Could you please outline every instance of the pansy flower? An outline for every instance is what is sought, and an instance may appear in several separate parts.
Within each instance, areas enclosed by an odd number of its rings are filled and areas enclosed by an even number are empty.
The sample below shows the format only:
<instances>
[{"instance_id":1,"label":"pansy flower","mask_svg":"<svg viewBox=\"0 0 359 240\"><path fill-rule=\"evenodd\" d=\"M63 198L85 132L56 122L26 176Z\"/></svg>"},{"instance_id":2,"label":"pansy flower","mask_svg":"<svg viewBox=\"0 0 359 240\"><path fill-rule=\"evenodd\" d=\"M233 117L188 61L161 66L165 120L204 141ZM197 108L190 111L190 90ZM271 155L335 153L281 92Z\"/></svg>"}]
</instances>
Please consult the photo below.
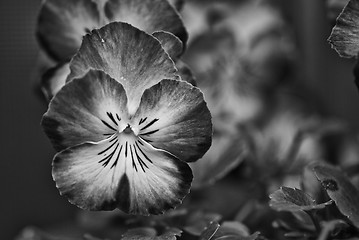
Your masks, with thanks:
<instances>
[{"instance_id":1,"label":"pansy flower","mask_svg":"<svg viewBox=\"0 0 359 240\"><path fill-rule=\"evenodd\" d=\"M182 54L185 47L188 36L187 32L183 25L181 18L173 6L166 0L95 0L46 0L42 5L39 13L37 29L37 34L40 44L48 55L58 63L43 76L41 86L43 93L49 101L65 83L66 78L69 71L69 62L80 46L84 35L93 29L101 27L108 23L116 21L126 22L150 34L159 40L172 59L176 59Z\"/></svg>"},{"instance_id":2,"label":"pansy flower","mask_svg":"<svg viewBox=\"0 0 359 240\"><path fill-rule=\"evenodd\" d=\"M198 160L210 148L212 131L211 116L200 90L187 82L178 80L173 62L157 40L152 36L126 23L113 22L85 36L81 47L70 63L70 81L59 91L51 101L49 107L42 120L42 126L58 152L53 160L53 177L61 194L66 196L70 202L84 209L95 210L109 210L118 208L127 213L144 215L158 214L179 204L189 191L192 179L192 172L187 163Z\"/></svg>"}]
</instances>

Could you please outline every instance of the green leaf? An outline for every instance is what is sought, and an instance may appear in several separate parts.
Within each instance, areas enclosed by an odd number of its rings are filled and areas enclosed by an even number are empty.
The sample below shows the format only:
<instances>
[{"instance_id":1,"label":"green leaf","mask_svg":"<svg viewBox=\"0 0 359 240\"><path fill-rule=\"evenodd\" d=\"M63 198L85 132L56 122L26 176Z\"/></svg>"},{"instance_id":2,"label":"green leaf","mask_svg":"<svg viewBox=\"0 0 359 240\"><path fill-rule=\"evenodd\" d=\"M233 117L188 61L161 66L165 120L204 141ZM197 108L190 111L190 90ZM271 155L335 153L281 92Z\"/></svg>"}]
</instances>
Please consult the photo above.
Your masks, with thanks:
<instances>
[{"instance_id":1,"label":"green leaf","mask_svg":"<svg viewBox=\"0 0 359 240\"><path fill-rule=\"evenodd\" d=\"M233 221L229 221L227 222L223 222L221 226L216 222L212 222L202 234L200 237L200 240L254 240L258 238L259 232L257 232L251 235L249 235L249 231L247 227L244 225L238 222Z\"/></svg>"},{"instance_id":2,"label":"green leaf","mask_svg":"<svg viewBox=\"0 0 359 240\"><path fill-rule=\"evenodd\" d=\"M321 209L332 202L328 202L320 204L316 204L314 199L303 191L299 189L286 187L283 186L278 190L273 193L269 196L271 200L270 200L269 204L272 209L279 211L307 211L315 209Z\"/></svg>"},{"instance_id":3,"label":"green leaf","mask_svg":"<svg viewBox=\"0 0 359 240\"><path fill-rule=\"evenodd\" d=\"M214 221L210 223L205 229L202 233L199 238L199 240L210 240L218 230L220 226L220 224L218 222Z\"/></svg>"},{"instance_id":4,"label":"green leaf","mask_svg":"<svg viewBox=\"0 0 359 240\"><path fill-rule=\"evenodd\" d=\"M156 229L149 227L142 227L138 228L134 228L129 230L124 234L123 235L121 239L124 240L176 240L176 236L181 236L182 231L176 228L167 228L162 234L158 235L158 233Z\"/></svg>"},{"instance_id":5,"label":"green leaf","mask_svg":"<svg viewBox=\"0 0 359 240\"><path fill-rule=\"evenodd\" d=\"M83 238L85 240L106 240L108 239L103 239L97 238L89 234L85 234Z\"/></svg>"},{"instance_id":6,"label":"green leaf","mask_svg":"<svg viewBox=\"0 0 359 240\"><path fill-rule=\"evenodd\" d=\"M19 235L14 239L17 240L81 240L78 238L67 237L61 236L56 236L45 232L35 227L28 227L24 229L23 229Z\"/></svg>"},{"instance_id":7,"label":"green leaf","mask_svg":"<svg viewBox=\"0 0 359 240\"><path fill-rule=\"evenodd\" d=\"M185 225L183 226L183 230L195 236L200 236L203 231L209 223L219 221L222 217L221 215L214 213L207 213L200 211L196 211L198 212L192 212L194 213L188 215L186 221Z\"/></svg>"},{"instance_id":8,"label":"green leaf","mask_svg":"<svg viewBox=\"0 0 359 240\"><path fill-rule=\"evenodd\" d=\"M357 57L359 50L359 0L350 0L336 20L336 23L328 40L331 45L333 49L335 49L340 56L349 58L353 57Z\"/></svg>"},{"instance_id":9,"label":"green leaf","mask_svg":"<svg viewBox=\"0 0 359 240\"><path fill-rule=\"evenodd\" d=\"M313 170L316 176L321 183L324 189L325 189L329 196L336 204L341 213L348 217L355 226L359 229L359 192L349 180L345 174L340 170L330 165L322 163L318 163L313 165Z\"/></svg>"}]
</instances>

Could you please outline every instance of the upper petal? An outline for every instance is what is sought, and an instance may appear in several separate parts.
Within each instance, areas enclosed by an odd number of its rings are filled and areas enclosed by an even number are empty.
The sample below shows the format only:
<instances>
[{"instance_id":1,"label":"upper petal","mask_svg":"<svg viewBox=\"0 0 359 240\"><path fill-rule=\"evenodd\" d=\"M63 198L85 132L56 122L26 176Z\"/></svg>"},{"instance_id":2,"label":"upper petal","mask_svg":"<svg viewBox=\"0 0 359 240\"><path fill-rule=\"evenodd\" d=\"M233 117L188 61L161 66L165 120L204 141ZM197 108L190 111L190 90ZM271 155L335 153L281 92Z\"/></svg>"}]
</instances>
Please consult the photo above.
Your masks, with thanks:
<instances>
[{"instance_id":1,"label":"upper petal","mask_svg":"<svg viewBox=\"0 0 359 240\"><path fill-rule=\"evenodd\" d=\"M71 72L68 81L78 76L81 76L90 69L95 69L102 70L121 83L126 91L129 101L129 111L134 112L138 106L142 94L144 90L154 85L164 78L175 79L179 77L175 75L176 70L172 61L156 39L152 36L126 23L113 22L98 30L93 30L91 34L85 36L80 49L71 62L70 66Z\"/></svg>"},{"instance_id":2,"label":"upper petal","mask_svg":"<svg viewBox=\"0 0 359 240\"><path fill-rule=\"evenodd\" d=\"M132 124L134 131L143 139L155 147L169 152L184 161L194 161L201 157L207 151L211 144L212 130L211 116L203 97L203 95L199 89L183 81L167 80L162 80L161 82L145 91L142 97L138 110L132 119Z\"/></svg>"},{"instance_id":3,"label":"upper petal","mask_svg":"<svg viewBox=\"0 0 359 240\"><path fill-rule=\"evenodd\" d=\"M87 141L91 141L96 142L107 138L118 130L126 127L124 122L127 117L127 97L122 85L101 71L89 71L83 78L74 80L64 86L56 95L50 103L48 111L44 115L41 123L45 132L48 136L57 150L61 150Z\"/></svg>"},{"instance_id":4,"label":"upper petal","mask_svg":"<svg viewBox=\"0 0 359 240\"><path fill-rule=\"evenodd\" d=\"M188 35L181 18L175 9L171 6L167 0L109 0L105 6L105 12L110 21L117 21L126 22L146 32L151 34L156 31L163 30L172 33L181 39L185 46L188 38Z\"/></svg>"},{"instance_id":5,"label":"upper petal","mask_svg":"<svg viewBox=\"0 0 359 240\"><path fill-rule=\"evenodd\" d=\"M45 0L41 8L38 19L37 34L40 42L47 51L50 56L59 61L64 61L69 60L76 52L81 45L82 37L91 30L100 26L100 16L97 8L97 4L89 0Z\"/></svg>"},{"instance_id":6,"label":"upper petal","mask_svg":"<svg viewBox=\"0 0 359 240\"><path fill-rule=\"evenodd\" d=\"M144 215L159 214L179 204L189 191L192 175L191 170L188 165L167 152L155 149L150 145L134 136L130 136L123 133L109 138L97 143L86 143L66 149L56 155L53 164L53 177L60 192L67 197L70 202L81 208L91 210L110 210L117 208L127 213Z\"/></svg>"}]
</instances>

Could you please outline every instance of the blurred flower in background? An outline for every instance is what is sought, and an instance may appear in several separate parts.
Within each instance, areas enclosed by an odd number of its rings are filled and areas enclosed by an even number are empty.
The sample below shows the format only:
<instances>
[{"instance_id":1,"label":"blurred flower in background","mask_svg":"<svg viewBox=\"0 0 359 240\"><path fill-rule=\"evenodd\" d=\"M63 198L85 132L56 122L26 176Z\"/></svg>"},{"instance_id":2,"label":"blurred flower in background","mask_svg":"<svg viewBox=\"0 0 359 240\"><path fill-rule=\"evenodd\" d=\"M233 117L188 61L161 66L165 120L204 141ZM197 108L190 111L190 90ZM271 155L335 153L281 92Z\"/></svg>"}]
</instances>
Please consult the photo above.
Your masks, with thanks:
<instances>
[{"instance_id":1,"label":"blurred flower in background","mask_svg":"<svg viewBox=\"0 0 359 240\"><path fill-rule=\"evenodd\" d=\"M182 53L188 37L187 33L177 12L166 0L144 1L113 0L109 1L67 0L62 1L56 0L45 0L42 5L39 13L37 29L37 34L41 48L41 53L39 61L40 66L39 73L44 72L40 85L45 98L49 101L65 83L69 72L69 61L77 51L81 45L82 39L85 34L90 34L92 29L101 27L110 22L119 21L127 22L150 34L152 34L162 42L167 51L176 57Z\"/></svg>"}]
</instances>

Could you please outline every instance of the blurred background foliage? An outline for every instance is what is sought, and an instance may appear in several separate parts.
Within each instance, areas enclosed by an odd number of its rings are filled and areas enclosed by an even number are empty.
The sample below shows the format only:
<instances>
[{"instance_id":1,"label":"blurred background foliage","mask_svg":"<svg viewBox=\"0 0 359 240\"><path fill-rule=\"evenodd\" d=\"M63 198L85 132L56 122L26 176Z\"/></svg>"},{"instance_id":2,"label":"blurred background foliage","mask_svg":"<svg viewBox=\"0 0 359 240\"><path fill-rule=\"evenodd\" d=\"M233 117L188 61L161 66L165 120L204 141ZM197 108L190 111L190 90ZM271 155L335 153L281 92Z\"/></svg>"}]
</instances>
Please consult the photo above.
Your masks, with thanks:
<instances>
[{"instance_id":1,"label":"blurred background foliage","mask_svg":"<svg viewBox=\"0 0 359 240\"><path fill-rule=\"evenodd\" d=\"M230 164L241 166L229 175L236 178L243 192L252 188L246 185L253 175L252 168L269 175L258 177L258 184L266 184L263 192L252 192L252 198L259 202L269 200L262 198L282 186L298 186L297 171L307 161L323 158L332 163L347 167L357 160L357 134L359 127L359 99L352 74L353 60L341 59L326 41L342 5L335 5L337 1L287 0L254 1L250 6L243 1L187 0L181 12L190 37L187 51L182 60L191 67L197 79L198 86L203 90L213 114L215 129L214 146L205 157L208 161L200 161L193 168L199 179L194 184L194 192L188 199L194 209L199 205L204 209L219 213L226 218L235 218L253 227L258 227L265 233L266 227L255 221L259 216L248 219L249 212L263 206L244 201L244 196L225 189L239 187L225 178L215 184L196 190L196 186L208 185L217 171L201 173L202 165L211 161L215 167L216 159L229 159L238 156ZM75 234L81 234L84 229L95 228L94 222L87 222L92 218L77 213L77 209L60 196L51 177L51 160L54 153L39 124L42 115L46 110L46 106L38 97L35 88L37 82L36 61L39 49L35 37L36 19L41 1L11 0L1 0L0 5L0 51L1 55L0 74L1 147L0 176L3 185L1 197L0 231L2 239L12 239L26 226L35 226L54 232L70 231ZM309 131L309 136L298 149L291 149L291 142L303 129ZM217 178L222 177L234 168L224 168ZM244 137L247 141L239 148L230 144L241 142ZM272 8L257 8L256 4L270 4ZM268 209L263 209L255 212L264 215ZM83 229L75 228L75 220ZM244 129L238 127L239 123L245 123ZM218 78L228 80L218 83ZM255 156L247 153L256 152ZM334 7L329 9L327 3ZM295 158L291 155L294 150ZM312 128L316 131L313 135Z\"/></svg>"}]
</instances>

